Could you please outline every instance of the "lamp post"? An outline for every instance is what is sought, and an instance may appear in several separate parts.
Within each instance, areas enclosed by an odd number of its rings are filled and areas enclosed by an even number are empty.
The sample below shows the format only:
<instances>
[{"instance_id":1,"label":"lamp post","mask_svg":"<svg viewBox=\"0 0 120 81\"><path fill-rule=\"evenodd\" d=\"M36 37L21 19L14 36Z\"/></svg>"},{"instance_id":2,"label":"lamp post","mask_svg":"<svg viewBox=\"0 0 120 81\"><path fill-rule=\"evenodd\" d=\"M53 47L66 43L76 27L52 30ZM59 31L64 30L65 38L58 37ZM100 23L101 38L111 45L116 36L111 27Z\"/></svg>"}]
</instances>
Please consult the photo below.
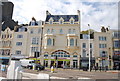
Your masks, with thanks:
<instances>
[{"instance_id":1,"label":"lamp post","mask_svg":"<svg viewBox=\"0 0 120 81\"><path fill-rule=\"evenodd\" d=\"M88 42L89 54L89 70L88 70L90 73L91 69L91 61L90 48L90 24L88 24L89 30L88 31L89 39L88 37Z\"/></svg>"}]
</instances>

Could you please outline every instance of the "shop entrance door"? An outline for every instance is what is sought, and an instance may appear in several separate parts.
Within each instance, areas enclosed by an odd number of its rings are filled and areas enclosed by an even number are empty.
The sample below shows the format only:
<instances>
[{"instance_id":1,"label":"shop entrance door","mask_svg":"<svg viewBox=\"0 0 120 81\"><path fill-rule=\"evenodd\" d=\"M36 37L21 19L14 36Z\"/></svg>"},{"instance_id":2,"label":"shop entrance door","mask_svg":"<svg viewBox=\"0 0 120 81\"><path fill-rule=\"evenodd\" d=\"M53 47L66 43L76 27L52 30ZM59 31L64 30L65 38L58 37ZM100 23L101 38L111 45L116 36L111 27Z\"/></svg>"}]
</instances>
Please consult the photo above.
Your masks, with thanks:
<instances>
[{"instance_id":1,"label":"shop entrance door","mask_svg":"<svg viewBox=\"0 0 120 81\"><path fill-rule=\"evenodd\" d=\"M58 61L58 66L56 67L60 68L63 68L63 61Z\"/></svg>"},{"instance_id":2,"label":"shop entrance door","mask_svg":"<svg viewBox=\"0 0 120 81\"><path fill-rule=\"evenodd\" d=\"M73 68L77 68L77 60L73 60Z\"/></svg>"}]
</instances>

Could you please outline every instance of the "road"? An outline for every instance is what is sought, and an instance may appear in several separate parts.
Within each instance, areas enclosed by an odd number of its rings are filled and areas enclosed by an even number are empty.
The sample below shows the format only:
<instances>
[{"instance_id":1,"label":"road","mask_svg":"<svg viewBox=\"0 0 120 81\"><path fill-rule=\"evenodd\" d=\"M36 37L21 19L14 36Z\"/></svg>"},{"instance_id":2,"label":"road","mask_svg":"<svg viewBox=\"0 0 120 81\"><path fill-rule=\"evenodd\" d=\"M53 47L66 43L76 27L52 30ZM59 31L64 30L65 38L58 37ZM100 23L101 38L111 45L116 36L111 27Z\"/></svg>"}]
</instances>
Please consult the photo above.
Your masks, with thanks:
<instances>
[{"instance_id":1,"label":"road","mask_svg":"<svg viewBox=\"0 0 120 81\"><path fill-rule=\"evenodd\" d=\"M39 71L39 72L34 70L24 69L25 72L34 73L36 74L41 73L46 73L50 75L51 76L57 77L68 78L77 79L81 77L84 77L92 79L118 79L118 73L114 72L103 72L105 71L99 72L100 71L95 72L95 71L90 72L78 70L71 69L73 70L69 69L55 69L55 72L53 73L51 73L49 68L47 68L47 69L43 71Z\"/></svg>"}]
</instances>

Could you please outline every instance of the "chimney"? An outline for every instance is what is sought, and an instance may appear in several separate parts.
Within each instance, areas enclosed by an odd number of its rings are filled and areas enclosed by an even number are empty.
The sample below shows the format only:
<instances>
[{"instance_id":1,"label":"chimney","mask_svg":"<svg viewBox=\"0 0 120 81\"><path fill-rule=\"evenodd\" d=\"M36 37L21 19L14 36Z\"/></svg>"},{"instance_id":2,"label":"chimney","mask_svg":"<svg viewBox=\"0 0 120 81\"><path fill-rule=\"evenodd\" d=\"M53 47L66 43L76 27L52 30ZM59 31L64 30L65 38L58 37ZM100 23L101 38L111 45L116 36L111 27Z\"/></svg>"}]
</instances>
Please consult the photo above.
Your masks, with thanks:
<instances>
[{"instance_id":1,"label":"chimney","mask_svg":"<svg viewBox=\"0 0 120 81\"><path fill-rule=\"evenodd\" d=\"M47 9L46 13L46 17L48 15L51 15Z\"/></svg>"},{"instance_id":2,"label":"chimney","mask_svg":"<svg viewBox=\"0 0 120 81\"><path fill-rule=\"evenodd\" d=\"M80 16L80 10L77 10L78 15Z\"/></svg>"}]
</instances>

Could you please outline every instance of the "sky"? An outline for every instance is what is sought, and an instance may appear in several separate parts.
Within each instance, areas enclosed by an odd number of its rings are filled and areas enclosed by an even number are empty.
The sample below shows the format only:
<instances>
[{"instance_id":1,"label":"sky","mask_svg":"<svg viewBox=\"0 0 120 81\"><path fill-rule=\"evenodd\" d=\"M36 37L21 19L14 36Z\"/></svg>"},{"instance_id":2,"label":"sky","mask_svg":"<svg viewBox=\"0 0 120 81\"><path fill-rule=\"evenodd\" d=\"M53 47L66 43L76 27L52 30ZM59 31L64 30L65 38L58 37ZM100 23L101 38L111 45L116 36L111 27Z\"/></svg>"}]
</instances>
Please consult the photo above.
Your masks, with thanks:
<instances>
[{"instance_id":1,"label":"sky","mask_svg":"<svg viewBox=\"0 0 120 81\"><path fill-rule=\"evenodd\" d=\"M90 24L90 29L93 29L100 32L101 26L110 27L110 29L118 29L118 1L120 0L8 0L14 3L14 7L13 18L14 20L19 22L19 24L28 24L33 16L34 17L35 17L37 21L41 20L45 21L46 15L46 10L48 10L51 14L56 15L77 15L77 10L80 10L81 14L81 30L87 30L88 28L88 24Z\"/></svg>"}]
</instances>

